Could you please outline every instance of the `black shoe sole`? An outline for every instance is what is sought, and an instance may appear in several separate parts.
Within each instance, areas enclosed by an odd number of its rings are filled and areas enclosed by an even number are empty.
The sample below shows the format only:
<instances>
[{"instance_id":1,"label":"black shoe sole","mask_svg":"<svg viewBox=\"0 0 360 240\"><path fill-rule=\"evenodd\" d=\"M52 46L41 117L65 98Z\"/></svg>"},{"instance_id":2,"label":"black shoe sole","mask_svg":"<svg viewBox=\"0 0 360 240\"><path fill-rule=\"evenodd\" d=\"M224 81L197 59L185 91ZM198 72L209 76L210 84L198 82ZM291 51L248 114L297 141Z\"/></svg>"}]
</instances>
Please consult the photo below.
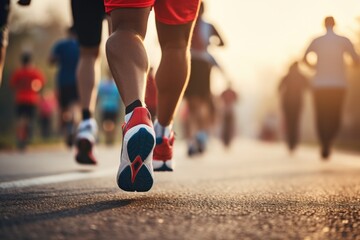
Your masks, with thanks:
<instances>
[{"instance_id":1,"label":"black shoe sole","mask_svg":"<svg viewBox=\"0 0 360 240\"><path fill-rule=\"evenodd\" d=\"M78 152L75 157L76 161L80 164L93 165L97 164L97 163L92 154L92 144L89 140L85 139L79 139L76 144Z\"/></svg>"}]
</instances>

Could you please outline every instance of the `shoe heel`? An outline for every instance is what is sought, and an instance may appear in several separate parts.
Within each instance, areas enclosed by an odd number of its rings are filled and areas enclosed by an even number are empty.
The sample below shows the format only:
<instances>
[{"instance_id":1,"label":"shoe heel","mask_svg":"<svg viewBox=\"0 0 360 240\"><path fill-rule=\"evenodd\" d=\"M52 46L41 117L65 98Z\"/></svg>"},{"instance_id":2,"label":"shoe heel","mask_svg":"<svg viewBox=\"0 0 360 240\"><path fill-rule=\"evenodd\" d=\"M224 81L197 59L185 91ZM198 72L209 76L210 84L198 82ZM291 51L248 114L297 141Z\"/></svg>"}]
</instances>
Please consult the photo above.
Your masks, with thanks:
<instances>
[{"instance_id":1,"label":"shoe heel","mask_svg":"<svg viewBox=\"0 0 360 240\"><path fill-rule=\"evenodd\" d=\"M130 165L124 168L118 176L117 183L121 190L135 192L133 191L141 192L145 192L150 190L153 184L152 168L152 164L151 159L144 163L152 152L155 145L155 141L153 135L145 128L141 128L128 140L126 147L129 160L131 163ZM138 165L140 161L141 165Z\"/></svg>"},{"instance_id":2,"label":"shoe heel","mask_svg":"<svg viewBox=\"0 0 360 240\"><path fill-rule=\"evenodd\" d=\"M154 147L154 142L155 144L154 138L152 134L148 132L148 130L144 128L140 128L137 133L134 134L128 142L127 145L127 151L128 153L129 159L132 163L136 158L138 156L140 156L143 162L147 158L152 151Z\"/></svg>"},{"instance_id":3,"label":"shoe heel","mask_svg":"<svg viewBox=\"0 0 360 240\"><path fill-rule=\"evenodd\" d=\"M85 139L80 139L76 144L78 152L75 158L78 163L83 164L96 164L96 162L92 157L92 144L89 140Z\"/></svg>"},{"instance_id":4,"label":"shoe heel","mask_svg":"<svg viewBox=\"0 0 360 240\"><path fill-rule=\"evenodd\" d=\"M117 180L117 183L120 189L131 192L137 191L138 192L145 192L149 191L152 187L153 183L153 178L151 174L145 165L142 165L135 178L134 182L131 181L132 177L132 171L130 166L127 166L120 174Z\"/></svg>"},{"instance_id":5,"label":"shoe heel","mask_svg":"<svg viewBox=\"0 0 360 240\"><path fill-rule=\"evenodd\" d=\"M154 171L160 172L169 171L171 172L174 171L173 160L161 161L163 160L153 160Z\"/></svg>"}]
</instances>

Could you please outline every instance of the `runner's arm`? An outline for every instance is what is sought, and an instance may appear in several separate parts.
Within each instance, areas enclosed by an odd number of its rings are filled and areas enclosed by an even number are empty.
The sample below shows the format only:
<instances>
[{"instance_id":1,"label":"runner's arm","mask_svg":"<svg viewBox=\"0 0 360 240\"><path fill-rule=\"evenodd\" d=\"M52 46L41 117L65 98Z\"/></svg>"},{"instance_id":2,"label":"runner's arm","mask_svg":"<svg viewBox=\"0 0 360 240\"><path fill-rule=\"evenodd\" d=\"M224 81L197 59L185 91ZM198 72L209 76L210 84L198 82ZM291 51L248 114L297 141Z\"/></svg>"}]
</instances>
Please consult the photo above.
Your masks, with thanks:
<instances>
[{"instance_id":1,"label":"runner's arm","mask_svg":"<svg viewBox=\"0 0 360 240\"><path fill-rule=\"evenodd\" d=\"M286 83L287 77L286 77L282 78L282 79L279 84L278 89L279 93L281 93L284 88Z\"/></svg>"},{"instance_id":2,"label":"runner's arm","mask_svg":"<svg viewBox=\"0 0 360 240\"><path fill-rule=\"evenodd\" d=\"M44 75L40 70L36 70L36 78L40 81L41 85L41 90L45 85L46 81Z\"/></svg>"},{"instance_id":3,"label":"runner's arm","mask_svg":"<svg viewBox=\"0 0 360 240\"><path fill-rule=\"evenodd\" d=\"M224 46L225 44L222 38L217 30L214 25L211 25L212 29L212 36L216 37L219 41L217 44L217 46Z\"/></svg>"},{"instance_id":4,"label":"runner's arm","mask_svg":"<svg viewBox=\"0 0 360 240\"><path fill-rule=\"evenodd\" d=\"M305 53L303 57L303 61L307 66L311 68L315 68L315 65L310 63L307 58L307 57L310 52L314 52L314 40L309 46L305 52Z\"/></svg>"},{"instance_id":5,"label":"runner's arm","mask_svg":"<svg viewBox=\"0 0 360 240\"><path fill-rule=\"evenodd\" d=\"M349 39L347 39L346 44L346 50L350 55L352 58L355 65L360 65L360 57L357 53L353 45Z\"/></svg>"},{"instance_id":6,"label":"runner's arm","mask_svg":"<svg viewBox=\"0 0 360 240\"><path fill-rule=\"evenodd\" d=\"M58 59L55 55L51 54L49 57L48 61L50 65L56 65L58 63Z\"/></svg>"},{"instance_id":7,"label":"runner's arm","mask_svg":"<svg viewBox=\"0 0 360 240\"><path fill-rule=\"evenodd\" d=\"M55 55L51 54L49 57L49 60L48 61L50 65L54 65L58 63L58 59Z\"/></svg>"},{"instance_id":8,"label":"runner's arm","mask_svg":"<svg viewBox=\"0 0 360 240\"><path fill-rule=\"evenodd\" d=\"M48 61L50 65L54 65L58 63L59 59L58 54L59 50L59 46L60 45L56 44L51 51Z\"/></svg>"}]
</instances>

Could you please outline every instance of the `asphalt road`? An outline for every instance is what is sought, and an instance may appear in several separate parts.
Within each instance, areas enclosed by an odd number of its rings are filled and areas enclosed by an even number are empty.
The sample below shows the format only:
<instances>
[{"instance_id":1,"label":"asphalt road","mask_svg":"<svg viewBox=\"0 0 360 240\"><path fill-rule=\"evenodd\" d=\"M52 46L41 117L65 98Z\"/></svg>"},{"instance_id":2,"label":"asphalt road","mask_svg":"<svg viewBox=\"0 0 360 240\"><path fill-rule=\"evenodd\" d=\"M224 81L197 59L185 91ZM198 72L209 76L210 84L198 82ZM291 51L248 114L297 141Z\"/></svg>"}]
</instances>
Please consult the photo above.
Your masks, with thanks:
<instances>
[{"instance_id":1,"label":"asphalt road","mask_svg":"<svg viewBox=\"0 0 360 240\"><path fill-rule=\"evenodd\" d=\"M174 173L156 173L154 187L149 193L127 193L118 189L115 182L115 177L118 165L119 145L113 148L99 147L100 165L93 168L79 166L74 163L71 152L61 147L32 150L24 154L8 152L0 153L0 239L193 239L360 239L360 155L335 152L330 162L322 162L318 156L318 149L302 147L294 156L289 156L282 144L267 144L245 140L238 140L227 152L218 142L213 142L205 155L190 159L186 156L184 143L178 141L175 156L178 165Z\"/></svg>"}]
</instances>

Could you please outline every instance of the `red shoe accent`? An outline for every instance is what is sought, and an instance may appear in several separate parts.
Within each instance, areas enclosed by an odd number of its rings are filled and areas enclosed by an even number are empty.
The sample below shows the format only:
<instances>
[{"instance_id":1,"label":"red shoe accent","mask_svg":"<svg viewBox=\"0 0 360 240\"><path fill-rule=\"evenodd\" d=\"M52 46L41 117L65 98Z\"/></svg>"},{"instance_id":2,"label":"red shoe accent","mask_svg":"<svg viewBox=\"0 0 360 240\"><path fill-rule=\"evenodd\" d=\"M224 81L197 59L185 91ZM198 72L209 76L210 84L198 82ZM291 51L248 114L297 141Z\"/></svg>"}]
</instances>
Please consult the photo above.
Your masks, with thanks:
<instances>
[{"instance_id":1,"label":"red shoe accent","mask_svg":"<svg viewBox=\"0 0 360 240\"><path fill-rule=\"evenodd\" d=\"M130 168L131 166L132 175L131 182L134 183L136 177L140 169L143 164L143 162L140 156L137 156L133 162L131 163Z\"/></svg>"},{"instance_id":2,"label":"red shoe accent","mask_svg":"<svg viewBox=\"0 0 360 240\"><path fill-rule=\"evenodd\" d=\"M128 129L132 129L131 128L140 124L143 124L153 127L150 114L146 107L138 107L136 108L135 108L132 115L130 119L127 123L123 125L123 135L124 133L124 136Z\"/></svg>"},{"instance_id":3,"label":"red shoe accent","mask_svg":"<svg viewBox=\"0 0 360 240\"><path fill-rule=\"evenodd\" d=\"M171 160L173 155L173 148L175 137L174 139L174 134L172 131L169 138L163 137L161 143L157 144L156 145L154 149L153 158L155 160L163 160L161 161Z\"/></svg>"}]
</instances>

